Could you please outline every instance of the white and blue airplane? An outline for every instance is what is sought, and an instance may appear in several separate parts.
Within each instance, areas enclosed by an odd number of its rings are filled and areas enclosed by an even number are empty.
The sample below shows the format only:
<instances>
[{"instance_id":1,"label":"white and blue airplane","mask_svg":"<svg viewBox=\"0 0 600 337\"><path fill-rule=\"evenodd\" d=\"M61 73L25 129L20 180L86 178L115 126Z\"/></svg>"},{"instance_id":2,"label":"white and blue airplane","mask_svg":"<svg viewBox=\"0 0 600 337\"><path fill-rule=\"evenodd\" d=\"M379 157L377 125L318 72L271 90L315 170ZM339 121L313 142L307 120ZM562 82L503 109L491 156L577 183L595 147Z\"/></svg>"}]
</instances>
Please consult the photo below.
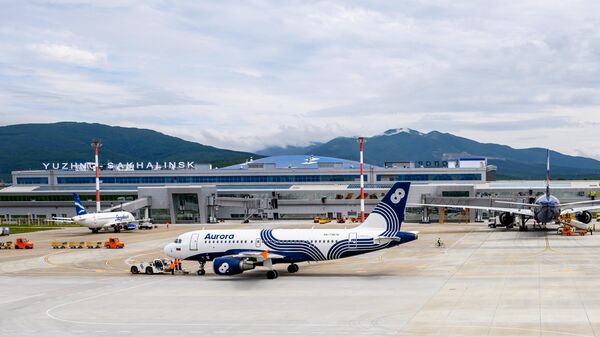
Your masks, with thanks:
<instances>
[{"instance_id":1,"label":"white and blue airplane","mask_svg":"<svg viewBox=\"0 0 600 337\"><path fill-rule=\"evenodd\" d=\"M77 216L64 218L62 217L54 217L51 221L66 223L75 223L89 228L93 233L97 233L102 229L113 229L115 233L119 231L130 223L140 222L142 220L136 220L134 216L129 212L122 211L112 212L88 213L86 209L83 205L77 193L73 193L74 203Z\"/></svg>"},{"instance_id":2,"label":"white and blue airplane","mask_svg":"<svg viewBox=\"0 0 600 337\"><path fill-rule=\"evenodd\" d=\"M496 211L500 213L499 218L500 223L506 227L511 227L516 219L516 215L520 216L521 223L518 230L527 230L526 222L530 219L534 219L539 224L541 228L545 228L548 223L554 222L559 223L562 215L570 215L575 218L568 223L581 229L587 229L592 219L592 215L590 211L600 209L597 201L593 200L581 201L566 203L561 203L557 197L551 194L550 183L550 151L547 149L547 161L545 193L541 195L532 203L524 203L493 200L495 203L509 205L513 207L507 206L500 207L492 206L461 205L443 204L426 204L422 203L414 204L409 204L409 207L420 207L425 206L432 207L455 208Z\"/></svg>"},{"instance_id":3,"label":"white and blue airplane","mask_svg":"<svg viewBox=\"0 0 600 337\"><path fill-rule=\"evenodd\" d=\"M182 234L173 242L164 247L165 254L172 258L197 261L201 264L197 275L205 275L205 262L212 261L215 275L236 275L259 266L267 268L266 278L271 279L278 278L278 273L272 265L284 263L288 264L287 271L293 274L299 270L297 263L303 262L333 260L367 253L400 245L418 239L418 232L404 232L400 230L404 217L404 212L410 186L409 182L400 182L395 184L377 205L363 224L351 229L247 229L225 230L198 230Z\"/></svg>"}]
</instances>

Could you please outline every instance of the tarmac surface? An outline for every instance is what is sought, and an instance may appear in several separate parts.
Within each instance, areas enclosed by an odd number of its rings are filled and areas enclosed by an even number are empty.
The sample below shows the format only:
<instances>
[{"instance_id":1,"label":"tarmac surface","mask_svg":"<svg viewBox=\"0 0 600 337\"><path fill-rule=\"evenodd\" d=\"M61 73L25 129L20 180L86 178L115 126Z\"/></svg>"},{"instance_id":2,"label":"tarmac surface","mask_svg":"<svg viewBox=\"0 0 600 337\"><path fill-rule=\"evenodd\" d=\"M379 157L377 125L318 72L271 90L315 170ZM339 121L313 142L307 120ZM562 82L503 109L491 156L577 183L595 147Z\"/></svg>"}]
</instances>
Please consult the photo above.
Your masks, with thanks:
<instances>
[{"instance_id":1,"label":"tarmac surface","mask_svg":"<svg viewBox=\"0 0 600 337\"><path fill-rule=\"evenodd\" d=\"M197 263L184 262L184 268L191 271L191 275L131 275L128 265L162 256L162 247L183 232L208 226L180 226L143 231L123 232L116 235L126 244L125 249L115 250L100 249L56 250L49 245L53 241L103 241L114 233L91 234L85 227L20 235L28 238L36 244L35 249L26 251L0 250L0 336L152 336L167 335L190 336L333 336L337 335L368 336L595 336L600 333L600 235L568 237L556 235L556 231L527 231L488 229L484 223L467 224L404 224L402 230L420 230L419 239L397 247L347 259L300 265L300 271L293 275L286 272L286 265L275 265L281 274L278 279L268 281L262 268L232 277L215 276L209 264L205 276L196 276ZM287 227L313 227L307 221L243 225L229 223L212 225L226 228ZM438 236L445 242L445 247L435 248ZM318 226L334 228L338 223Z\"/></svg>"}]
</instances>

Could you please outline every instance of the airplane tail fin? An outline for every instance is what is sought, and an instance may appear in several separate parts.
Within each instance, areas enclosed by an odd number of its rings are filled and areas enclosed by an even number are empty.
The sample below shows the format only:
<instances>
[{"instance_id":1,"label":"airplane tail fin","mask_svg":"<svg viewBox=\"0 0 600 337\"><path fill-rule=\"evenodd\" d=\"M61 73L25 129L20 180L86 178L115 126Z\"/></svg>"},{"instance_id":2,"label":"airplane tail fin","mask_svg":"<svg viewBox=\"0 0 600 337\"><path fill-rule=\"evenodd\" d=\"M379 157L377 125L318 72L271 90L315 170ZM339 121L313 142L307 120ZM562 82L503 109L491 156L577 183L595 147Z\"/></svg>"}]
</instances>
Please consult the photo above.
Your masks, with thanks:
<instances>
[{"instance_id":1,"label":"airplane tail fin","mask_svg":"<svg viewBox=\"0 0 600 337\"><path fill-rule=\"evenodd\" d=\"M547 150L547 166L546 185L546 197L549 198L550 196L550 152L548 148Z\"/></svg>"},{"instance_id":2,"label":"airplane tail fin","mask_svg":"<svg viewBox=\"0 0 600 337\"><path fill-rule=\"evenodd\" d=\"M363 224L358 227L358 229L373 230L381 230L381 236L395 236L399 230L404 219L404 214L411 182L397 182L392 187L376 206Z\"/></svg>"},{"instance_id":3,"label":"airplane tail fin","mask_svg":"<svg viewBox=\"0 0 600 337\"><path fill-rule=\"evenodd\" d=\"M87 212L85 208L81 202L79 197L77 193L73 193L74 203L77 215L82 215L87 214Z\"/></svg>"}]
</instances>

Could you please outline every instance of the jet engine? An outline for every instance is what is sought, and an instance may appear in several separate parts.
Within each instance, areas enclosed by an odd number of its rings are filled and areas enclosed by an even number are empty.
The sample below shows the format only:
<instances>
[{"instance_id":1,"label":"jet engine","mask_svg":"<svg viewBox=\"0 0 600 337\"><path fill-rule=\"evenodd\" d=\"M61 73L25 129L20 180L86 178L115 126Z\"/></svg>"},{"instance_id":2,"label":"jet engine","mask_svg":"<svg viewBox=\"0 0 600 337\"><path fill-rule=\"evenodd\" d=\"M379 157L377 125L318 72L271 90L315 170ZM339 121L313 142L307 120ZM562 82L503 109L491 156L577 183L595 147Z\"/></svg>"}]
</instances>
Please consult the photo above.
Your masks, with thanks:
<instances>
[{"instance_id":1,"label":"jet engine","mask_svg":"<svg viewBox=\"0 0 600 337\"><path fill-rule=\"evenodd\" d=\"M255 268L254 264L246 259L242 259L233 257L220 257L213 260L213 267L215 274L220 275L233 275L242 273L246 270L250 270Z\"/></svg>"},{"instance_id":2,"label":"jet engine","mask_svg":"<svg viewBox=\"0 0 600 337\"><path fill-rule=\"evenodd\" d=\"M506 212L504 212L500 214L499 219L500 223L504 226L511 226L514 222L515 221L515 217L512 213Z\"/></svg>"},{"instance_id":3,"label":"jet engine","mask_svg":"<svg viewBox=\"0 0 600 337\"><path fill-rule=\"evenodd\" d=\"M576 216L576 219L581 222L587 224L591 222L592 218L592 214L588 211L584 211L582 212Z\"/></svg>"}]
</instances>

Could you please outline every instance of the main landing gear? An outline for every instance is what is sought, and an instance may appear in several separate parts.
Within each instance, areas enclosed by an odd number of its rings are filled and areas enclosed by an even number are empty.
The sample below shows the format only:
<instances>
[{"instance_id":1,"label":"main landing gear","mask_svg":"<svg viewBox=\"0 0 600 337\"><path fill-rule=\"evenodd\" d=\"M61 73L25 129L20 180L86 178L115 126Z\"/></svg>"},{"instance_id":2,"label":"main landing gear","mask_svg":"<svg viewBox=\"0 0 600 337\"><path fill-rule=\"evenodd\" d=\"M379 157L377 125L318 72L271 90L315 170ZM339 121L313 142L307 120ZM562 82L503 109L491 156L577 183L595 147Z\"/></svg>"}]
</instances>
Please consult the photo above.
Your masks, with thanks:
<instances>
[{"instance_id":1,"label":"main landing gear","mask_svg":"<svg viewBox=\"0 0 600 337\"><path fill-rule=\"evenodd\" d=\"M120 233L121 229L121 226L120 225L116 225L113 227L114 233Z\"/></svg>"},{"instance_id":2,"label":"main landing gear","mask_svg":"<svg viewBox=\"0 0 600 337\"><path fill-rule=\"evenodd\" d=\"M93 228L91 229L92 233L97 234L99 232L100 228Z\"/></svg>"},{"instance_id":3,"label":"main landing gear","mask_svg":"<svg viewBox=\"0 0 600 337\"><path fill-rule=\"evenodd\" d=\"M519 226L519 231L527 231L528 229L528 228L526 224L527 220L529 220L528 218L522 215L521 216L521 222Z\"/></svg>"},{"instance_id":4,"label":"main landing gear","mask_svg":"<svg viewBox=\"0 0 600 337\"><path fill-rule=\"evenodd\" d=\"M267 279L275 279L279 277L277 270L272 269L272 270L267 271L266 275ZM297 264L293 263L289 265L288 264L287 271L290 273L294 273L298 272L299 268L299 267Z\"/></svg>"},{"instance_id":5,"label":"main landing gear","mask_svg":"<svg viewBox=\"0 0 600 337\"><path fill-rule=\"evenodd\" d=\"M287 271L290 273L296 273L299 269L298 265L293 263L291 264L287 267Z\"/></svg>"},{"instance_id":6,"label":"main landing gear","mask_svg":"<svg viewBox=\"0 0 600 337\"><path fill-rule=\"evenodd\" d=\"M197 275L201 276L206 274L204 273L206 273L204 267L206 262L204 261L200 261L200 267L197 272Z\"/></svg>"}]
</instances>

